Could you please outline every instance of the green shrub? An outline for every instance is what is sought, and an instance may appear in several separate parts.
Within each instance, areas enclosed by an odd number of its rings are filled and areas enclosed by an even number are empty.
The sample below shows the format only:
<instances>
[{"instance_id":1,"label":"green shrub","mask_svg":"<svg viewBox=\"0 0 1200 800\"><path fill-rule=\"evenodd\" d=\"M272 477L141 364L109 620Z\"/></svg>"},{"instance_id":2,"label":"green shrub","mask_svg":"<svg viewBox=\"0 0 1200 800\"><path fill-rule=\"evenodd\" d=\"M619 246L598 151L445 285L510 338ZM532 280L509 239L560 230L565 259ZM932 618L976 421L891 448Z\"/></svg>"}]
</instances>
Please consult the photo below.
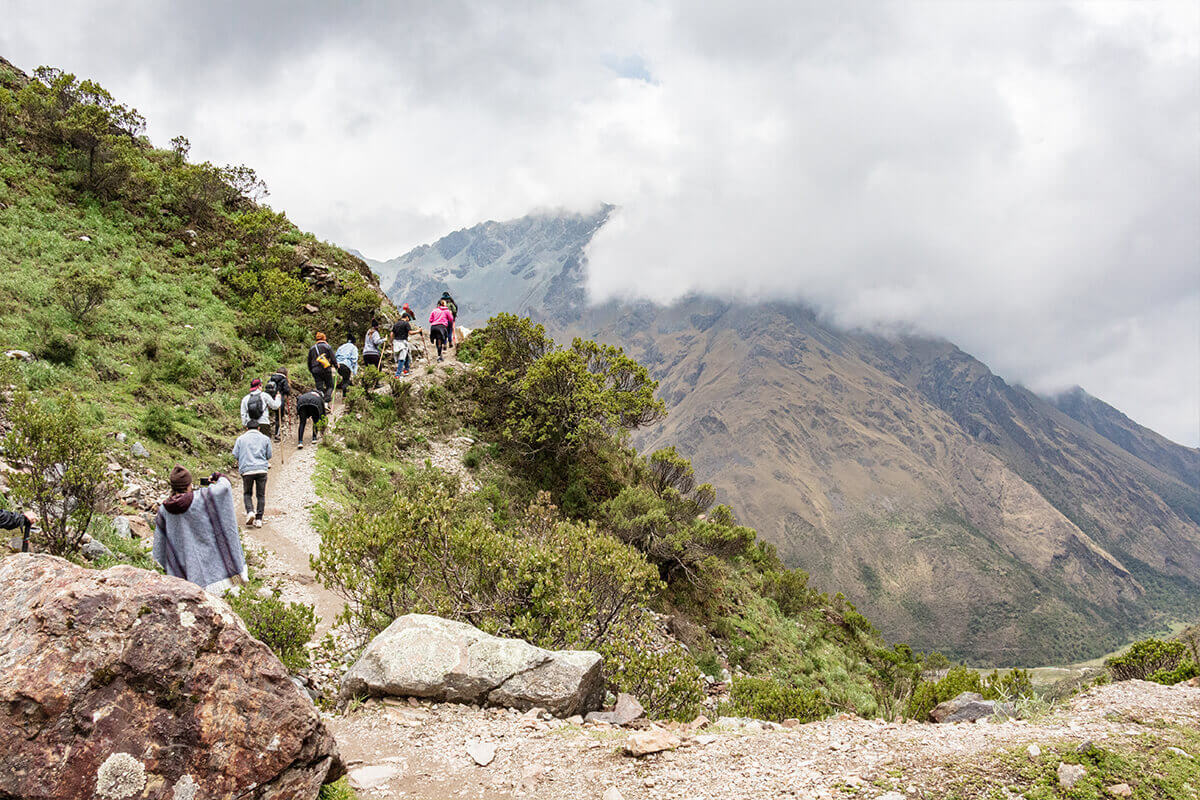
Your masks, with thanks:
<instances>
[{"instance_id":1,"label":"green shrub","mask_svg":"<svg viewBox=\"0 0 1200 800\"><path fill-rule=\"evenodd\" d=\"M146 407L141 418L141 428L153 440L162 443L169 443L175 437L175 421L172 411L165 406L154 404Z\"/></svg>"},{"instance_id":2,"label":"green shrub","mask_svg":"<svg viewBox=\"0 0 1200 800\"><path fill-rule=\"evenodd\" d=\"M482 462L483 455L481 449L477 447L472 447L463 455L463 464L469 469L477 469Z\"/></svg>"},{"instance_id":3,"label":"green shrub","mask_svg":"<svg viewBox=\"0 0 1200 800\"><path fill-rule=\"evenodd\" d=\"M996 698L1008 701L1014 701L1021 698L1028 698L1034 696L1034 691L1029 671L1020 669L1012 669L1005 673L996 670L983 680L983 685L989 694L994 694Z\"/></svg>"},{"instance_id":4,"label":"green shrub","mask_svg":"<svg viewBox=\"0 0 1200 800\"><path fill-rule=\"evenodd\" d=\"M1172 670L1159 670L1149 676L1147 680L1166 685L1174 685L1200 675L1200 667L1190 659L1186 659L1179 666Z\"/></svg>"},{"instance_id":5,"label":"green shrub","mask_svg":"<svg viewBox=\"0 0 1200 800\"><path fill-rule=\"evenodd\" d=\"M320 553L311 563L320 581L349 601L345 618L364 636L376 635L400 615L417 611L466 621L490 633L519 638L547 648L597 648L659 587L655 572L637 553L589 525L562 520L543 497L513 527L501 527L475 503L453 497L454 479L430 469L400 481L388 508L363 510L322 528Z\"/></svg>"},{"instance_id":6,"label":"green shrub","mask_svg":"<svg viewBox=\"0 0 1200 800\"><path fill-rule=\"evenodd\" d=\"M1180 667L1187 653L1187 647L1183 642L1175 641L1170 642L1152 638L1148 638L1131 645L1126 652L1118 656L1107 659L1105 665L1115 681L1135 679L1148 680L1157 673L1170 673Z\"/></svg>"},{"instance_id":7,"label":"green shrub","mask_svg":"<svg viewBox=\"0 0 1200 800\"><path fill-rule=\"evenodd\" d=\"M818 692L785 685L773 679L741 676L734 676L731 687L730 700L721 707L721 715L749 717L777 722L792 718L805 722L822 719L831 713L831 708Z\"/></svg>"},{"instance_id":8,"label":"green shrub","mask_svg":"<svg viewBox=\"0 0 1200 800\"><path fill-rule=\"evenodd\" d=\"M979 673L962 666L957 666L950 669L946 675L936 682L923 681L918 684L909 701L905 714L910 719L925 720L929 718L930 713L938 704L950 700L964 692L976 692L987 698L996 699L996 694L989 688L984 686Z\"/></svg>"},{"instance_id":9,"label":"green shrub","mask_svg":"<svg viewBox=\"0 0 1200 800\"><path fill-rule=\"evenodd\" d=\"M39 356L47 361L55 364L68 365L73 364L76 358L78 347L74 339L54 332L46 339L38 353Z\"/></svg>"},{"instance_id":10,"label":"green shrub","mask_svg":"<svg viewBox=\"0 0 1200 800\"><path fill-rule=\"evenodd\" d=\"M268 597L260 596L246 588L236 595L230 594L226 597L231 606L241 617L250 633L269 647L286 667L293 672L305 669L309 666L309 653L305 646L316 632L317 618L312 606L298 603L283 603L277 589Z\"/></svg>"},{"instance_id":11,"label":"green shrub","mask_svg":"<svg viewBox=\"0 0 1200 800\"><path fill-rule=\"evenodd\" d=\"M690 721L699 714L704 697L700 670L679 645L672 645L660 652L649 645L648 621L643 618L609 638L600 650L604 658L604 670L610 685L616 692L626 692L636 697L651 717Z\"/></svg>"},{"instance_id":12,"label":"green shrub","mask_svg":"<svg viewBox=\"0 0 1200 800\"><path fill-rule=\"evenodd\" d=\"M9 475L14 500L21 505L32 508L41 520L41 530L33 535L33 543L55 555L67 556L76 552L96 513L105 509L111 500L112 488L102 441L81 417L77 407L69 395L55 404L35 401L23 392L16 396L7 411L7 419L12 428L3 443L6 460L22 470Z\"/></svg>"}]
</instances>

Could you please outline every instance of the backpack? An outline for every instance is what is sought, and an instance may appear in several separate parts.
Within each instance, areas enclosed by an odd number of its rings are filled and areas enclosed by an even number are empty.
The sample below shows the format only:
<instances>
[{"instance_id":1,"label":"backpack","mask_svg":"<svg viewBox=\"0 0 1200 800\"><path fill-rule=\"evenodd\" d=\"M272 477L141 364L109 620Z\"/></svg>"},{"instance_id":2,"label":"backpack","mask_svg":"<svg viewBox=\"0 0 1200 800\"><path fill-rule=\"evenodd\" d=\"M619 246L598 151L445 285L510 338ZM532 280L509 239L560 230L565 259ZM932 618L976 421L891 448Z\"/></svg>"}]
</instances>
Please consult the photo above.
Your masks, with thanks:
<instances>
[{"instance_id":1,"label":"backpack","mask_svg":"<svg viewBox=\"0 0 1200 800\"><path fill-rule=\"evenodd\" d=\"M264 410L264 404L261 394L251 394L247 403L247 418L252 421L257 421L262 418Z\"/></svg>"},{"instance_id":2,"label":"backpack","mask_svg":"<svg viewBox=\"0 0 1200 800\"><path fill-rule=\"evenodd\" d=\"M314 345L313 349L317 351L315 363L325 370L332 368L332 363L327 353L319 348L319 346Z\"/></svg>"},{"instance_id":3,"label":"backpack","mask_svg":"<svg viewBox=\"0 0 1200 800\"><path fill-rule=\"evenodd\" d=\"M263 391L272 397L276 397L279 393L279 389L276 382L276 377L272 376L265 385Z\"/></svg>"}]
</instances>

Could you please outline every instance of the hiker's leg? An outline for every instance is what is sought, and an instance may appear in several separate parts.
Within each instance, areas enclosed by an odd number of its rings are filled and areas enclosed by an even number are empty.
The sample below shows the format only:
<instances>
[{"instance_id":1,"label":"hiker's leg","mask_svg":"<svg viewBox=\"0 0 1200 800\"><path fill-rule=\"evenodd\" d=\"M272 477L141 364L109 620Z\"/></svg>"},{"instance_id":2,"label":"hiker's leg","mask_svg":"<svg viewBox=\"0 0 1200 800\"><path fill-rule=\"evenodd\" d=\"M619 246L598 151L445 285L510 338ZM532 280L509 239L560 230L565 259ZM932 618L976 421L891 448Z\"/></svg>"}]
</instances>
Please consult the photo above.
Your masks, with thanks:
<instances>
[{"instance_id":1,"label":"hiker's leg","mask_svg":"<svg viewBox=\"0 0 1200 800\"><path fill-rule=\"evenodd\" d=\"M265 507L265 496L268 474L265 473L255 476L255 487L257 503L256 512L256 519L260 520L263 518Z\"/></svg>"},{"instance_id":2,"label":"hiker's leg","mask_svg":"<svg viewBox=\"0 0 1200 800\"><path fill-rule=\"evenodd\" d=\"M308 409L306 408L300 408L298 416L299 417L298 428L299 428L298 443L302 445L303 441L304 433L309 413Z\"/></svg>"},{"instance_id":3,"label":"hiker's leg","mask_svg":"<svg viewBox=\"0 0 1200 800\"><path fill-rule=\"evenodd\" d=\"M253 497L253 493L256 476L250 475L242 475L243 487L243 493L244 505L246 513L250 514L254 512Z\"/></svg>"}]
</instances>

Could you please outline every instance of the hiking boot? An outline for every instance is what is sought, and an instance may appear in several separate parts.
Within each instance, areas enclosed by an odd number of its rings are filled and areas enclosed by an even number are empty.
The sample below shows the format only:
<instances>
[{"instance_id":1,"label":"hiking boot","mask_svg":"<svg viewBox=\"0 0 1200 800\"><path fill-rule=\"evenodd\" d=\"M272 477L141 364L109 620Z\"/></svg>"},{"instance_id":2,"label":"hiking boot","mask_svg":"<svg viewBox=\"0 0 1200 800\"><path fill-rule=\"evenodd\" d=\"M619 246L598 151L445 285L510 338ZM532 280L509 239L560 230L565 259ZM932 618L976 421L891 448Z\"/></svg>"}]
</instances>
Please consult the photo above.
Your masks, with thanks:
<instances>
[{"instance_id":1,"label":"hiking boot","mask_svg":"<svg viewBox=\"0 0 1200 800\"><path fill-rule=\"evenodd\" d=\"M253 512L247 513L246 522L246 526L252 526L255 520L255 516Z\"/></svg>"},{"instance_id":2,"label":"hiking boot","mask_svg":"<svg viewBox=\"0 0 1200 800\"><path fill-rule=\"evenodd\" d=\"M261 518L256 518L253 523L255 528L262 528L263 526L263 522Z\"/></svg>"}]
</instances>

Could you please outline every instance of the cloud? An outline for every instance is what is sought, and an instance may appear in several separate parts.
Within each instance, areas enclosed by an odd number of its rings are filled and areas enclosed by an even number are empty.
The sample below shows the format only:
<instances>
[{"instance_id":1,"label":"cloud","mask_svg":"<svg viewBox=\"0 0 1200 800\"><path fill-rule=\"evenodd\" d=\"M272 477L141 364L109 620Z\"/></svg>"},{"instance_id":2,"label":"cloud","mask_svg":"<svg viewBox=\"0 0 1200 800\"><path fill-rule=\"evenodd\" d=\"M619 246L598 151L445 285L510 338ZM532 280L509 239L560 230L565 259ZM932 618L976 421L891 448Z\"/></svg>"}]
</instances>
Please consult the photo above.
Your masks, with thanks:
<instances>
[{"instance_id":1,"label":"cloud","mask_svg":"<svg viewBox=\"0 0 1200 800\"><path fill-rule=\"evenodd\" d=\"M1007 377L1046 391L1076 383L1177 440L1200 444L1200 11L1194 3L835 3L813 2L695 3L616 0L567 4L238 2L180 3L98 1L54 4L8 0L0 53L27 69L48 62L94 78L147 115L156 142L187 134L194 158L253 165L272 188L270 202L325 238L385 259L475 221L518 217L535 208L621 206L590 249L593 297L638 296L667 301L689 291L804 300L846 325L908 324L953 340Z\"/></svg>"}]
</instances>

